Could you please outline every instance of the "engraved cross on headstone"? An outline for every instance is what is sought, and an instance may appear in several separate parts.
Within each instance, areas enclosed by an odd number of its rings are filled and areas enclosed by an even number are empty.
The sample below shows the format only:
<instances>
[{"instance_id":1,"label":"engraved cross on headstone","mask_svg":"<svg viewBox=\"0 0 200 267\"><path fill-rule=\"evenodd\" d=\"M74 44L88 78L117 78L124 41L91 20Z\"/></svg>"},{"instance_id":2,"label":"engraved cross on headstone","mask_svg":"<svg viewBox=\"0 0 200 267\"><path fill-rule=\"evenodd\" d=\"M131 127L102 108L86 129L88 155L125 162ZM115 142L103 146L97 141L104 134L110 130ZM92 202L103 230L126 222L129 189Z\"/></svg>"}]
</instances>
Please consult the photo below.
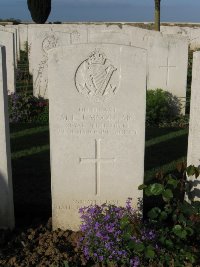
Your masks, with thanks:
<instances>
[{"instance_id":1,"label":"engraved cross on headstone","mask_svg":"<svg viewBox=\"0 0 200 267\"><path fill-rule=\"evenodd\" d=\"M167 64L164 66L158 66L161 68L166 68L166 88L168 88L168 85L170 76L170 72L171 68L176 68L176 66L170 65L169 54L169 47L168 45L168 49Z\"/></svg>"},{"instance_id":2,"label":"engraved cross on headstone","mask_svg":"<svg viewBox=\"0 0 200 267\"><path fill-rule=\"evenodd\" d=\"M80 158L80 163L94 163L95 165L95 171L96 175L95 184L95 194L98 195L100 194L100 188L101 170L101 164L104 163L113 163L117 160L114 158L102 158L101 155L101 139L95 139L95 158Z\"/></svg>"}]
</instances>

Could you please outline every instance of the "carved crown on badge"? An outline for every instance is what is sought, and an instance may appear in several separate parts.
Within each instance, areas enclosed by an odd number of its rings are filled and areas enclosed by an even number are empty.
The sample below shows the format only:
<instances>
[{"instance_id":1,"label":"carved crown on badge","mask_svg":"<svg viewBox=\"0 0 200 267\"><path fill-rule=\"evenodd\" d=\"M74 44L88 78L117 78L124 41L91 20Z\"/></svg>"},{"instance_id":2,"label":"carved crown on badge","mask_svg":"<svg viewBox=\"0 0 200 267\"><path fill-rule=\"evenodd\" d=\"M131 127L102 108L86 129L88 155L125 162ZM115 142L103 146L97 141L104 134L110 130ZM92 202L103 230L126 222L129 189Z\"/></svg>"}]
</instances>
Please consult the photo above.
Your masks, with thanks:
<instances>
[{"instance_id":1,"label":"carved crown on badge","mask_svg":"<svg viewBox=\"0 0 200 267\"><path fill-rule=\"evenodd\" d=\"M89 56L88 61L89 64L104 64L106 60L106 58L105 54L101 53L101 51L100 51L96 49L95 48L95 52L94 50Z\"/></svg>"}]
</instances>

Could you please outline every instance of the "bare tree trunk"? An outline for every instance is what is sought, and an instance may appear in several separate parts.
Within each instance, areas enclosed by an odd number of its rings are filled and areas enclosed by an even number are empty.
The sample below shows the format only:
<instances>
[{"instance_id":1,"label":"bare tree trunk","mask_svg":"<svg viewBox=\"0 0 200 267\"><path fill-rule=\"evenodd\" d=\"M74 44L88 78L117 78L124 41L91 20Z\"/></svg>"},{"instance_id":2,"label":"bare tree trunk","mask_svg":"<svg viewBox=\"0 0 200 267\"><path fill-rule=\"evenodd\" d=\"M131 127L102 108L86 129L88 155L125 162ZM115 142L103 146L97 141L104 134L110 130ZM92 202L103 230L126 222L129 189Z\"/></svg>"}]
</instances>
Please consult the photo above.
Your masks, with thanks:
<instances>
[{"instance_id":1,"label":"bare tree trunk","mask_svg":"<svg viewBox=\"0 0 200 267\"><path fill-rule=\"evenodd\" d=\"M161 0L155 0L155 29L156 31L160 31L160 6Z\"/></svg>"}]
</instances>

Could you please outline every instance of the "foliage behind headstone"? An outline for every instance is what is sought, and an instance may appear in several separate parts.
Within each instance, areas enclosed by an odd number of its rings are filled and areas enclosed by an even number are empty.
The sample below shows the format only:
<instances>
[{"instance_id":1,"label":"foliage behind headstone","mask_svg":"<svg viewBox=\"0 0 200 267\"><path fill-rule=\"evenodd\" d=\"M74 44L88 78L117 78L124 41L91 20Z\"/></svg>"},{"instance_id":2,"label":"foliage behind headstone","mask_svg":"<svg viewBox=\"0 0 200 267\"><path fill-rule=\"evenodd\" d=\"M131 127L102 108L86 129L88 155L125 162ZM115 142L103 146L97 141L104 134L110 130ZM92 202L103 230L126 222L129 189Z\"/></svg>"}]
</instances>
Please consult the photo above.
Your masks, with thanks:
<instances>
[{"instance_id":1,"label":"foliage behind headstone","mask_svg":"<svg viewBox=\"0 0 200 267\"><path fill-rule=\"evenodd\" d=\"M146 112L146 118L147 124L151 125L158 125L161 123L165 122L169 122L177 118L180 114L180 102L178 98L170 93L161 89L157 89L155 90L149 90L147 91Z\"/></svg>"}]
</instances>

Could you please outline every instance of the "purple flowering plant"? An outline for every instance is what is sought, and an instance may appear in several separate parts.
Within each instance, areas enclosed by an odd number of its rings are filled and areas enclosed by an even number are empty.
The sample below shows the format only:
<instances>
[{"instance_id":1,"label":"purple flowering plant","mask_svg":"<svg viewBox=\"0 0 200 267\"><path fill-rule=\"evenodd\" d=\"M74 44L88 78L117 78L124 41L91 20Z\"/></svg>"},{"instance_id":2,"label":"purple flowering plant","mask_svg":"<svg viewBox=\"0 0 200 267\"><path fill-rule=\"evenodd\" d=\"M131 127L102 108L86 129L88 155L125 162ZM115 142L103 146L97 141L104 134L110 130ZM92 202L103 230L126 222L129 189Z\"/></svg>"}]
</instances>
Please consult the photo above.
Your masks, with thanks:
<instances>
[{"instance_id":1,"label":"purple flowering plant","mask_svg":"<svg viewBox=\"0 0 200 267\"><path fill-rule=\"evenodd\" d=\"M42 98L41 97L37 98L29 94L22 92L24 93L14 93L10 94L8 99L9 113L9 118L11 123L28 122L32 122L37 121L37 120L41 115L43 113L47 110L48 110L48 101Z\"/></svg>"},{"instance_id":2,"label":"purple flowering plant","mask_svg":"<svg viewBox=\"0 0 200 267\"><path fill-rule=\"evenodd\" d=\"M154 257L157 249L156 242L156 235L154 231L147 228L142 220L141 211L131 208L131 197L126 202L126 207L119 207L111 204L95 205L84 207L79 210L82 222L80 229L82 233L82 236L79 241L78 245L87 260L91 259L95 262L106 263L112 263L125 266L135 267L140 266L142 262L150 262Z\"/></svg>"}]
</instances>

